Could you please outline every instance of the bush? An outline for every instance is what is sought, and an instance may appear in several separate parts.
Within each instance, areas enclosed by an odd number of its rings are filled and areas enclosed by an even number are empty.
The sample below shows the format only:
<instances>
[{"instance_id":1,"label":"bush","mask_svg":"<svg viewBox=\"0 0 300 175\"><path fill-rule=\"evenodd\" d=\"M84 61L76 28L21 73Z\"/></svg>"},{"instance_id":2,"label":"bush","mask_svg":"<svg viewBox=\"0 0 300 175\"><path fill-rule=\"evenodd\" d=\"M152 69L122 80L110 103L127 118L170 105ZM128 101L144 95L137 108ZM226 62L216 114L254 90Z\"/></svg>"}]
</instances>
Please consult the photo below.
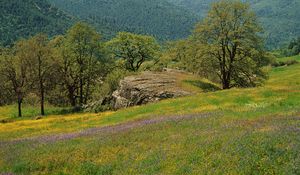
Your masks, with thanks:
<instances>
[{"instance_id":1,"label":"bush","mask_svg":"<svg viewBox=\"0 0 300 175\"><path fill-rule=\"evenodd\" d=\"M111 107L108 101L107 101L114 91L118 89L120 80L124 78L124 77L130 73L125 70L125 69L120 68L116 68L116 69L110 72L106 77L104 81L100 84L99 84L98 88L95 89L92 98L92 102L91 102L84 107L85 109L83 110L90 112L100 112L105 111L111 109Z\"/></svg>"},{"instance_id":2,"label":"bush","mask_svg":"<svg viewBox=\"0 0 300 175\"><path fill-rule=\"evenodd\" d=\"M112 94L114 90L115 91L119 87L119 83L121 79L122 79L127 75L127 71L123 69L118 69L120 68L113 70L112 72L107 75L104 81L100 86L97 90L96 88L95 94L93 97L94 100L98 100L103 98L107 96Z\"/></svg>"},{"instance_id":3,"label":"bush","mask_svg":"<svg viewBox=\"0 0 300 175\"><path fill-rule=\"evenodd\" d=\"M40 98L34 93L29 93L24 100L24 103L32 106L38 105L40 102Z\"/></svg>"},{"instance_id":4,"label":"bush","mask_svg":"<svg viewBox=\"0 0 300 175\"><path fill-rule=\"evenodd\" d=\"M85 108L84 111L86 112L90 112L97 113L107 111L111 109L111 108L110 104L103 104L105 100L106 99L100 99L100 100L90 103L87 105L83 107Z\"/></svg>"},{"instance_id":5,"label":"bush","mask_svg":"<svg viewBox=\"0 0 300 175\"><path fill-rule=\"evenodd\" d=\"M298 63L298 61L294 60L288 60L286 61L274 61L276 62L272 63L272 67L276 67L287 66L293 65Z\"/></svg>"}]
</instances>

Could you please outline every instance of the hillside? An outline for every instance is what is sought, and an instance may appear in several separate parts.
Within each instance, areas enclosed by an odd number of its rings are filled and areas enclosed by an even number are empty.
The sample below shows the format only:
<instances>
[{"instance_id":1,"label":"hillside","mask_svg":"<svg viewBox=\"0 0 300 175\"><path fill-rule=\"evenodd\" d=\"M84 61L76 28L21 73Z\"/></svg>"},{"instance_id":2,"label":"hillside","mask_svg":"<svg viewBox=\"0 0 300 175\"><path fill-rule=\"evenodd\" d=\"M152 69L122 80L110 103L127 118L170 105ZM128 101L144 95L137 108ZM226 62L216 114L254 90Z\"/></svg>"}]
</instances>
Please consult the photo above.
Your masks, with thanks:
<instances>
[{"instance_id":1,"label":"hillside","mask_svg":"<svg viewBox=\"0 0 300 175\"><path fill-rule=\"evenodd\" d=\"M74 16L93 25L107 40L120 31L125 31L153 35L161 41L179 39L188 36L196 22L204 18L213 0L124 0L120 1L116 0L42 0L28 0L24 1L16 0L2 0L0 4L1 13L0 18L1 25L0 30L0 42L5 45L10 44L20 38L27 37L40 32L46 33L52 36L58 34L62 33L75 21L72 16ZM292 39L300 35L299 21L300 15L298 8L300 7L300 1L296 0L248 0L258 15L261 22L265 29L264 35L267 40L267 48L275 48L281 46L287 43Z\"/></svg>"},{"instance_id":2,"label":"hillside","mask_svg":"<svg viewBox=\"0 0 300 175\"><path fill-rule=\"evenodd\" d=\"M66 15L61 11L51 5L45 0L25 0L27 1L19 0L0 0L0 24L1 22L0 31L0 46L2 42L5 45L10 44L15 41L21 38L30 36L41 32L46 33L52 36L54 35L63 33L70 25L72 18Z\"/></svg>"},{"instance_id":3,"label":"hillside","mask_svg":"<svg viewBox=\"0 0 300 175\"><path fill-rule=\"evenodd\" d=\"M103 0L50 0L55 6L79 18L79 19L87 21L91 23L108 38L110 37L119 31L126 31L153 35L161 40L165 40L182 38L188 36L194 24L197 20L196 16L184 9L176 6L164 0L109 0L111 1Z\"/></svg>"},{"instance_id":4,"label":"hillside","mask_svg":"<svg viewBox=\"0 0 300 175\"><path fill-rule=\"evenodd\" d=\"M299 114L300 98L300 63L295 65L273 68L269 79L263 87L243 89L235 89L205 93L199 93L194 96L168 100L148 105L124 109L116 112L92 113L64 115L52 115L39 120L34 120L27 118L0 124L0 172L4 172L20 174L299 174L300 152L299 132L300 120ZM283 60L294 59L300 60L300 56L289 58L283 58ZM0 111L6 111L6 107L1 107Z\"/></svg>"},{"instance_id":5,"label":"hillside","mask_svg":"<svg viewBox=\"0 0 300 175\"><path fill-rule=\"evenodd\" d=\"M300 14L299 10L300 6L300 0L247 0L251 5L259 18L265 30L265 36L267 40L267 47L274 48L282 45L283 44L287 44L290 40L299 36L300 34ZM202 19L206 14L209 8L211 3L216 0L168 0L168 1L177 5L181 7L184 7L199 15Z\"/></svg>"}]
</instances>

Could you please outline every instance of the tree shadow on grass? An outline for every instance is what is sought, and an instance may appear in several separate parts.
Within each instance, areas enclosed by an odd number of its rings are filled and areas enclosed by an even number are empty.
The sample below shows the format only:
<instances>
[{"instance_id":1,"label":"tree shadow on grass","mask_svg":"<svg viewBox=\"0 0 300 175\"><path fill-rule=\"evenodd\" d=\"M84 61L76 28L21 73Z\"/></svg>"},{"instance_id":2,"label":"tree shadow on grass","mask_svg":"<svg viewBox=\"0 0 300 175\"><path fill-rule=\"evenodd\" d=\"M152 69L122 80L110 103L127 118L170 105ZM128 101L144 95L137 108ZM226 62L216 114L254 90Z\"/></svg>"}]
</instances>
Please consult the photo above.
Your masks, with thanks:
<instances>
[{"instance_id":1,"label":"tree shadow on grass","mask_svg":"<svg viewBox=\"0 0 300 175\"><path fill-rule=\"evenodd\" d=\"M40 111L39 107L35 106L26 106L24 107L23 108L22 117L18 117L18 115L16 109L14 110L10 113L8 113L6 118L1 118L0 120L0 124L10 123L18 120L31 119L41 119L42 117L41 115L40 117ZM84 111L79 107L47 107L46 110L46 115L44 116L43 117L46 117L50 115L67 115L69 114L80 113Z\"/></svg>"},{"instance_id":2,"label":"tree shadow on grass","mask_svg":"<svg viewBox=\"0 0 300 175\"><path fill-rule=\"evenodd\" d=\"M211 92L219 90L221 90L221 88L211 83L205 82L198 80L186 80L185 82L197 87L201 89L205 92Z\"/></svg>"}]
</instances>

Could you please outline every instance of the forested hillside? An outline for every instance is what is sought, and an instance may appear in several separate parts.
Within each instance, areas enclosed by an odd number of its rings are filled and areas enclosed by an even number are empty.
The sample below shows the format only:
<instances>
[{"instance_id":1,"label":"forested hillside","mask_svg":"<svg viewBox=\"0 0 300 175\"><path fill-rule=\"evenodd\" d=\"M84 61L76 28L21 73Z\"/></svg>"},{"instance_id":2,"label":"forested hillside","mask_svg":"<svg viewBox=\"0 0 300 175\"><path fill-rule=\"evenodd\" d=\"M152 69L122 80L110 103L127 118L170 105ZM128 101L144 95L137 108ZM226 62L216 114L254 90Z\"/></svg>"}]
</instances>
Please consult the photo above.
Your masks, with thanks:
<instances>
[{"instance_id":1,"label":"forested hillside","mask_svg":"<svg viewBox=\"0 0 300 175\"><path fill-rule=\"evenodd\" d=\"M10 44L16 40L23 37L27 37L40 32L46 33L50 35L54 35L63 33L70 25L71 18L44 0L0 0L0 25L0 43L5 45Z\"/></svg>"},{"instance_id":2,"label":"forested hillside","mask_svg":"<svg viewBox=\"0 0 300 175\"><path fill-rule=\"evenodd\" d=\"M255 11L265 29L265 36L267 40L267 47L272 48L277 47L287 43L292 39L300 35L300 10L299 12L300 4L300 0L247 0ZM206 15L207 11L209 10L210 4L217 0L168 0L168 1L177 5L181 7L184 7L189 9L197 14L202 18Z\"/></svg>"},{"instance_id":3,"label":"forested hillside","mask_svg":"<svg viewBox=\"0 0 300 175\"><path fill-rule=\"evenodd\" d=\"M85 21L91 24L101 33L103 37L109 39L120 31L127 31L136 33L153 35L160 40L170 40L183 38L189 35L195 23L205 17L210 6L215 0L116 0L28 0L24 1L18 0L0 0L0 7L1 12L0 17L0 42L4 45L10 44L20 38L31 36L37 33L42 32L50 35L63 34L73 21L73 17ZM300 4L300 0L248 0L255 11L264 27L267 47L272 49L279 47L300 35L300 14L299 10Z\"/></svg>"},{"instance_id":4,"label":"forested hillside","mask_svg":"<svg viewBox=\"0 0 300 175\"><path fill-rule=\"evenodd\" d=\"M164 0L108 0L50 0L53 4L67 12L83 20L88 21L94 25L103 34L109 37L119 31L127 31L152 35L161 40L184 38L189 34L197 20L196 16L183 8L178 7Z\"/></svg>"}]
</instances>

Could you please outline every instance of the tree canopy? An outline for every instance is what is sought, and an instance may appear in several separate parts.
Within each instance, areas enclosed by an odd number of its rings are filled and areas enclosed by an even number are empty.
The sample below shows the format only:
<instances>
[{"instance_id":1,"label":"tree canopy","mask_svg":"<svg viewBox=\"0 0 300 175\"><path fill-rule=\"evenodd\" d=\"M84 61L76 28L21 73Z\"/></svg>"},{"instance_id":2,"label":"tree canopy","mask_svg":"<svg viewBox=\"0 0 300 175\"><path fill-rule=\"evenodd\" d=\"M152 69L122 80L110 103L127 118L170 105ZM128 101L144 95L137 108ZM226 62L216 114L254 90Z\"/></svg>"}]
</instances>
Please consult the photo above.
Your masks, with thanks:
<instances>
[{"instance_id":1,"label":"tree canopy","mask_svg":"<svg viewBox=\"0 0 300 175\"><path fill-rule=\"evenodd\" d=\"M4 82L0 87L1 94L8 95L6 100L0 102L6 104L12 102L8 97L12 96L18 102L19 116L22 116L22 107L23 99L27 97L30 92L38 95L41 108L41 115L45 115L44 102L51 102L57 105L63 104L64 105L69 104L74 107L77 106L81 107L86 104L90 100L96 85L100 85L108 72L107 68L110 63L103 53L103 45L99 34L91 27L84 23L76 23L64 36L60 35L50 40L48 36L43 34L39 34L27 39L20 40L13 47L1 48L0 61L0 79Z\"/></svg>"},{"instance_id":2,"label":"tree canopy","mask_svg":"<svg viewBox=\"0 0 300 175\"><path fill-rule=\"evenodd\" d=\"M29 53L23 48L26 44L26 42L22 40L17 43L14 48L8 49L3 49L1 50L0 61L0 75L2 80L4 80L3 82L4 88L7 88L8 92L14 96L15 101L17 101L18 107L18 116L21 117L22 115L22 106L23 100L28 92L29 88L30 90L30 86L29 69L30 61L27 56Z\"/></svg>"},{"instance_id":3,"label":"tree canopy","mask_svg":"<svg viewBox=\"0 0 300 175\"><path fill-rule=\"evenodd\" d=\"M123 59L125 62L125 68L129 70L134 72L138 71L142 64L146 61L157 59L158 59L158 54L160 47L154 38L150 36L139 35L126 32L120 32L117 36L107 43L107 46L111 49L113 57L117 58L118 59Z\"/></svg>"},{"instance_id":4,"label":"tree canopy","mask_svg":"<svg viewBox=\"0 0 300 175\"><path fill-rule=\"evenodd\" d=\"M296 55L300 54L300 37L296 38L298 39L294 39L289 43L288 48L288 49L289 55L288 53L289 57L291 55Z\"/></svg>"},{"instance_id":5,"label":"tree canopy","mask_svg":"<svg viewBox=\"0 0 300 175\"><path fill-rule=\"evenodd\" d=\"M254 86L260 83L266 76L262 68L264 66L269 65L269 60L266 58L263 45L263 40L260 36L261 28L254 13L248 4L237 1L222 0L213 4L206 18L198 24L190 38L177 44L174 54L185 66L185 68L214 80L218 78L224 90L233 87L245 87Z\"/></svg>"}]
</instances>

